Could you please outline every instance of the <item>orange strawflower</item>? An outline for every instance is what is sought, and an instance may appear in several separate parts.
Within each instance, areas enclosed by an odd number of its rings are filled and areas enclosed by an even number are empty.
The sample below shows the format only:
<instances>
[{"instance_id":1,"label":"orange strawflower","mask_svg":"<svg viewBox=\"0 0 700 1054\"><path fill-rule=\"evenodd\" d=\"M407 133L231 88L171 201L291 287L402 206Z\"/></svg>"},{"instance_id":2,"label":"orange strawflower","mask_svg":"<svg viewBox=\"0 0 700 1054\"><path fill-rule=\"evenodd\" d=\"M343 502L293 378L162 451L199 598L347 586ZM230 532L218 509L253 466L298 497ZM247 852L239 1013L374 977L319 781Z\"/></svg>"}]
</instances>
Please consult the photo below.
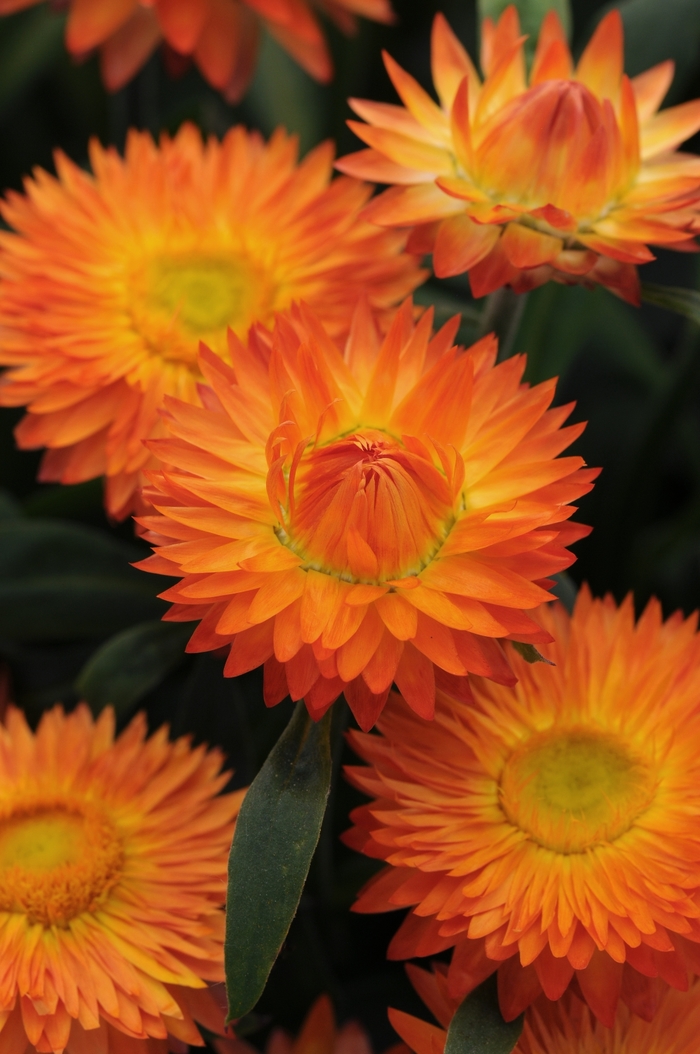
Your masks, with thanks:
<instances>
[{"instance_id":1,"label":"orange strawflower","mask_svg":"<svg viewBox=\"0 0 700 1054\"><path fill-rule=\"evenodd\" d=\"M397 315L382 344L366 307L359 307L343 354L305 306L279 319L271 342L265 331L253 332L247 346L232 336L229 365L206 351L199 360L210 389L202 391L203 410L169 398L164 419L171 437L149 444L165 465L144 495L162 514L139 520L159 549L144 565L146 569L183 578L162 596L176 603L167 618L201 621L188 646L191 652L231 645L224 673L233 677L265 663L265 700L271 706L289 694L318 719L342 691L362 728L372 727L395 680L413 711L428 719L434 710L435 678L463 696L470 671L514 683L498 637L537 642L551 639L525 612L548 598L549 575L574 561L566 546L589 530L566 521L574 510L568 503L588 491L597 472L583 469L580 457L556 458L584 426L561 427L572 407L549 409L555 390L554 380L533 388L521 383L525 359L512 358L495 367L496 341L488 336L465 353L451 345L460 320L457 316L432 339L430 311L415 325L410 299Z\"/></svg>"},{"instance_id":2,"label":"orange strawflower","mask_svg":"<svg viewBox=\"0 0 700 1054\"><path fill-rule=\"evenodd\" d=\"M323 144L297 165L297 141L279 129L266 146L259 135L238 127L204 144L195 127L186 124L172 140L164 135L158 148L147 133L130 132L124 159L93 141L90 147L93 177L57 153L58 180L39 170L26 182L26 196L10 192L0 211L15 233L0 233L0 364L14 367L0 381L0 405L29 407L15 434L21 448L48 447L39 479L71 484L106 474L106 503L109 514L121 519L135 507L135 493L149 455L142 440L158 432L158 410L166 393L197 403L199 339L225 356L227 326L243 336L253 322L271 323L274 313L301 297L313 305L332 335L344 336L361 292L388 318L389 310L424 279L414 257L403 253L404 234L382 231L357 216L372 188L349 178L332 181L332 144Z\"/></svg>"},{"instance_id":3,"label":"orange strawflower","mask_svg":"<svg viewBox=\"0 0 700 1054\"><path fill-rule=\"evenodd\" d=\"M372 767L350 769L351 781L376 799L354 813L355 829L345 836L351 845L390 864L361 894L355 910L371 912L414 905L389 947L392 959L431 954L455 946L448 977L449 994L458 999L498 968L499 997L505 1018L513 1019L543 992L552 1001L560 998L573 980L596 1016L612 1028L619 997L635 1012L646 1013L657 977L680 990L688 987L688 970L700 973L700 678L700 641L694 617L685 621L679 613L663 623L658 602L652 600L636 625L631 597L618 609L611 597L594 601L584 588L571 618L560 605L542 609L538 616L556 640L541 650L557 665L528 664L515 653L509 659L520 681L512 688L476 678L471 684L476 706L467 707L439 694L434 723L419 722L396 696L379 721L380 737L350 733L354 748Z\"/></svg>"},{"instance_id":4,"label":"orange strawflower","mask_svg":"<svg viewBox=\"0 0 700 1054\"><path fill-rule=\"evenodd\" d=\"M185 738L169 743L165 727L147 740L145 715L139 715L115 741L111 707L95 720L82 704L68 716L59 706L44 714L34 734L20 711L10 707L0 731L0 1044L3 1054L98 1054L167 1054L169 1037L198 1046L204 1045L194 1018L210 1030L223 1032L224 1014L205 983L223 980L223 938L227 851L243 792L216 797L230 777L221 773L221 753L192 748Z\"/></svg>"},{"instance_id":5,"label":"orange strawflower","mask_svg":"<svg viewBox=\"0 0 700 1054\"><path fill-rule=\"evenodd\" d=\"M431 66L440 106L387 55L386 68L407 109L352 99L353 110L369 124L349 123L369 148L339 161L341 171L395 185L380 196L366 214L384 226L416 226L410 247L433 254L435 273L441 277L468 272L473 294L478 298L506 284L521 293L547 281L601 283L635 304L640 300L636 265L654 259L647 243L675 249L696 250L693 234L700 231L700 157L676 152L676 147L700 129L700 99L657 113L673 77L674 63L666 61L632 80L623 74L623 28L619 12L613 9L600 23L575 69L558 16L550 10L543 22L531 72L527 79L517 10L510 5L495 26L486 18L482 28L482 80L441 14L434 19Z\"/></svg>"},{"instance_id":6,"label":"orange strawflower","mask_svg":"<svg viewBox=\"0 0 700 1054\"><path fill-rule=\"evenodd\" d=\"M619 1006L612 1029L607 1028L595 1019L586 1005L571 992L554 1004L542 997L527 1011L522 1034L512 1054L696 1054L700 1024L700 982L695 980L685 993L668 987L655 999L653 1024L632 1013L624 1004ZM449 1025L456 1007L455 1001L450 998L446 980L446 966L435 963L432 974L412 966L407 967L411 980L419 994L440 1024L441 1028L398 1010L389 1009L389 1018L394 1028L416 1054L443 1054Z\"/></svg>"},{"instance_id":7,"label":"orange strawflower","mask_svg":"<svg viewBox=\"0 0 700 1054\"><path fill-rule=\"evenodd\" d=\"M191 57L207 81L232 103L241 98L254 72L261 27L265 28L312 77L322 82L328 82L333 74L332 62L315 9L325 13L347 34L356 32L358 14L387 24L394 20L389 0L65 0L69 10L66 31L66 46L72 55L80 58L99 47L103 82L109 91L115 91L124 86L140 69L160 42L164 41L177 55ZM35 5L40 0L0 0L0 16Z\"/></svg>"},{"instance_id":8,"label":"orange strawflower","mask_svg":"<svg viewBox=\"0 0 700 1054\"><path fill-rule=\"evenodd\" d=\"M265 1054L373 1054L370 1038L360 1024L354 1021L348 1021L341 1028L337 1027L331 1001L327 995L322 995L314 1002L303 1023L295 1040L282 1029L277 1028L272 1030L265 1048ZM219 1054L258 1054L257 1049L246 1041L236 1037L232 1039L215 1039L215 1046ZM402 1042L390 1048L385 1054L410 1054Z\"/></svg>"}]
</instances>

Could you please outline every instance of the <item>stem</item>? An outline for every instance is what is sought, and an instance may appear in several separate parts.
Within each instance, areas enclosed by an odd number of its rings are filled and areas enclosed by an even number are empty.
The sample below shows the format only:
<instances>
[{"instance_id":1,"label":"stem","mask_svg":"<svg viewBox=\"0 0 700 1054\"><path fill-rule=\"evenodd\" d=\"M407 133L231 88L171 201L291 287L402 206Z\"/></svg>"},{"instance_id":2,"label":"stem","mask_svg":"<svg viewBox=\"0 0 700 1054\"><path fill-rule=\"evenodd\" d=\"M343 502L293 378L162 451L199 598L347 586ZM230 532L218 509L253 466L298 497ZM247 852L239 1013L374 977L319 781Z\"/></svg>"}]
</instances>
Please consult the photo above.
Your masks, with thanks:
<instances>
[{"instance_id":1,"label":"stem","mask_svg":"<svg viewBox=\"0 0 700 1054\"><path fill-rule=\"evenodd\" d=\"M479 332L479 336L483 336L491 332L495 333L499 343L498 360L502 361L512 354L513 347L521 322L528 294L516 294L511 288L503 287L488 295L485 305L482 311Z\"/></svg>"}]
</instances>

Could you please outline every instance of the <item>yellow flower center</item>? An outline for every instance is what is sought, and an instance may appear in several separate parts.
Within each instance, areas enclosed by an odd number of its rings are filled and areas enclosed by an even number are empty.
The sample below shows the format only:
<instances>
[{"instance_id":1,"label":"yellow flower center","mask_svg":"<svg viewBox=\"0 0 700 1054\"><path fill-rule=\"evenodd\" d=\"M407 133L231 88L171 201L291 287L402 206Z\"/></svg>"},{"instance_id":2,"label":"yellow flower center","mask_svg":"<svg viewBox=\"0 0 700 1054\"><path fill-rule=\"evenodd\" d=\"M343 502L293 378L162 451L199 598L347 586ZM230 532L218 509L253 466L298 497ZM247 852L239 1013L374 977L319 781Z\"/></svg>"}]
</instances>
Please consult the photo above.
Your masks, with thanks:
<instances>
[{"instance_id":1,"label":"yellow flower center","mask_svg":"<svg viewBox=\"0 0 700 1054\"><path fill-rule=\"evenodd\" d=\"M134 326L152 350L164 358L194 364L197 359L199 341L203 340L218 353L225 353L227 327L244 336L253 321L266 321L271 314L274 295L269 277L260 266L244 256L231 253L183 252L153 256L135 269L130 278L130 308Z\"/></svg>"},{"instance_id":2,"label":"yellow flower center","mask_svg":"<svg viewBox=\"0 0 700 1054\"><path fill-rule=\"evenodd\" d=\"M454 520L452 493L446 477L421 450L413 451L390 435L375 429L363 429L306 453L293 476L290 472L289 544L311 567L352 581L383 582L417 574L440 548Z\"/></svg>"},{"instance_id":3,"label":"yellow flower center","mask_svg":"<svg viewBox=\"0 0 700 1054\"><path fill-rule=\"evenodd\" d=\"M64 924L83 912L94 910L119 878L123 862L123 847L113 823L103 812L94 806L82 802L78 804L69 803L24 805L7 811L0 821L0 910L26 914L31 921L47 925Z\"/></svg>"},{"instance_id":4,"label":"yellow flower center","mask_svg":"<svg viewBox=\"0 0 700 1054\"><path fill-rule=\"evenodd\" d=\"M510 822L527 833L542 846L563 853L581 852L590 847L612 841L627 831L652 800L655 790L655 782L649 766L631 751L619 737L602 732L576 728L565 731L554 730L534 735L516 749L507 761L500 782L501 804Z\"/></svg>"}]
</instances>

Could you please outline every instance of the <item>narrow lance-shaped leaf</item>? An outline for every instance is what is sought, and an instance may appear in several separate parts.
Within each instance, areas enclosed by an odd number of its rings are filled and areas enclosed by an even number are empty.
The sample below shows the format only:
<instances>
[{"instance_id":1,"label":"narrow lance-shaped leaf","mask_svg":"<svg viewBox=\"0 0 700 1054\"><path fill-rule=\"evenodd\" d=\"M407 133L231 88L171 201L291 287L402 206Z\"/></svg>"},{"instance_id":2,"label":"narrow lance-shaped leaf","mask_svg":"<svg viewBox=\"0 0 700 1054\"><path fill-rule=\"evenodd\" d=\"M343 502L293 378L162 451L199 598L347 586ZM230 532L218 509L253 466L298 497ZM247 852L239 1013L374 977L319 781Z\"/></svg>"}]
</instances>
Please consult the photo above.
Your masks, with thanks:
<instances>
[{"instance_id":1,"label":"narrow lance-shaped leaf","mask_svg":"<svg viewBox=\"0 0 700 1054\"><path fill-rule=\"evenodd\" d=\"M183 660L187 641L192 632L190 624L170 623L155 620L141 623L113 636L97 649L82 669L75 683L76 692L97 712L110 703L119 715L124 714Z\"/></svg>"},{"instance_id":2,"label":"narrow lance-shaped leaf","mask_svg":"<svg viewBox=\"0 0 700 1054\"><path fill-rule=\"evenodd\" d=\"M494 975L465 998L456 1011L449 1026L444 1054L511 1054L515 1047L522 1032L523 1022L522 1016L511 1022L505 1022L500 1011L497 993L496 976Z\"/></svg>"},{"instance_id":3,"label":"narrow lance-shaped leaf","mask_svg":"<svg viewBox=\"0 0 700 1054\"><path fill-rule=\"evenodd\" d=\"M649 283L642 283L642 299L647 302L685 316L700 325L700 292L694 290L674 287L670 287Z\"/></svg>"},{"instance_id":4,"label":"narrow lance-shaped leaf","mask_svg":"<svg viewBox=\"0 0 700 1054\"><path fill-rule=\"evenodd\" d=\"M247 794L238 819L229 862L225 951L226 979L230 1020L239 1018L250 1011L258 1001L296 912L315 848L318 842L331 781L330 710L318 724L310 719L303 703L299 703L288 726L271 752Z\"/></svg>"}]
</instances>

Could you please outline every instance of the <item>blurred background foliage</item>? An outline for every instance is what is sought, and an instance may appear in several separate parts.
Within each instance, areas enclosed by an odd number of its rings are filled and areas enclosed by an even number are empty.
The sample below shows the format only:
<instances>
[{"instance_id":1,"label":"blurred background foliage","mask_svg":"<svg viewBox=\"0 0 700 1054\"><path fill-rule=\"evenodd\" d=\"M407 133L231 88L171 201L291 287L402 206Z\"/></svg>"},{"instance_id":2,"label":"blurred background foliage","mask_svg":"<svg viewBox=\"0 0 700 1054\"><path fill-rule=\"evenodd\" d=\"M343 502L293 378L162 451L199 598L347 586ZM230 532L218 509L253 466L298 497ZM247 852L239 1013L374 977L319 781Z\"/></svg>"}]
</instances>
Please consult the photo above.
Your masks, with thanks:
<instances>
[{"instance_id":1,"label":"blurred background foliage","mask_svg":"<svg viewBox=\"0 0 700 1054\"><path fill-rule=\"evenodd\" d=\"M128 525L110 525L103 514L99 481L69 488L35 484L39 454L16 452L11 433L20 413L0 409L0 688L36 721L45 707L60 699L69 707L82 695L96 710L111 701L123 723L138 705L146 706L153 727L168 720L173 732L220 744L230 757L236 787L251 781L290 716L291 703L265 711L258 672L233 681L223 680L221 657L183 655L188 626L159 622L166 605L155 597L162 584L129 566L145 552ZM668 613L680 606L687 614L700 603L700 326L649 304L636 311L600 288L595 292L549 284L521 300L501 300L512 315L503 354L527 352L530 382L559 375L558 402L576 401L573 419L590 422L575 451L604 470L592 494L582 501L580 518L595 527L592 536L578 545L572 577L619 598L633 588L639 608L655 592ZM20 189L23 175L37 165L51 168L54 147L86 165L89 136L122 148L128 127L174 132L184 119L195 121L205 134L220 135L238 121L269 134L278 123L299 134L301 152L330 136L343 154L359 145L346 127L348 95L395 101L379 55L383 47L429 88L429 33L434 12L441 8L472 54L477 44L477 14L473 0L394 0L398 21L392 28L365 23L351 41L329 28L337 79L326 89L313 83L271 39L265 40L253 85L239 107L229 107L191 67L172 80L166 56L158 52L128 87L112 97L103 92L95 58L76 66L63 50L63 19L45 4L0 20L0 184ZM341 1019L357 1017L371 1030L377 1052L395 1041L385 1016L387 1004L419 1011L399 965L385 962L386 946L398 923L395 916L350 916L347 910L359 885L372 873L374 864L343 849L337 838L357 797L342 780L337 782L299 914L256 1014L244 1025L259 1046L271 1021L296 1029L316 994L329 990ZM627 71L635 74L670 56L677 62L677 72L668 102L700 96L700 0L627 0L620 5L625 21ZM471 341L485 324L463 278L440 283L433 280L418 293L422 303L434 302L440 322L457 310L465 314L460 339ZM641 274L649 282L700 289L698 256L662 252ZM592 0L572 0L572 42L577 53L607 6ZM333 729L335 767L351 760L343 746L343 710L338 706ZM481 0L480 13L498 15L505 0Z\"/></svg>"}]
</instances>

